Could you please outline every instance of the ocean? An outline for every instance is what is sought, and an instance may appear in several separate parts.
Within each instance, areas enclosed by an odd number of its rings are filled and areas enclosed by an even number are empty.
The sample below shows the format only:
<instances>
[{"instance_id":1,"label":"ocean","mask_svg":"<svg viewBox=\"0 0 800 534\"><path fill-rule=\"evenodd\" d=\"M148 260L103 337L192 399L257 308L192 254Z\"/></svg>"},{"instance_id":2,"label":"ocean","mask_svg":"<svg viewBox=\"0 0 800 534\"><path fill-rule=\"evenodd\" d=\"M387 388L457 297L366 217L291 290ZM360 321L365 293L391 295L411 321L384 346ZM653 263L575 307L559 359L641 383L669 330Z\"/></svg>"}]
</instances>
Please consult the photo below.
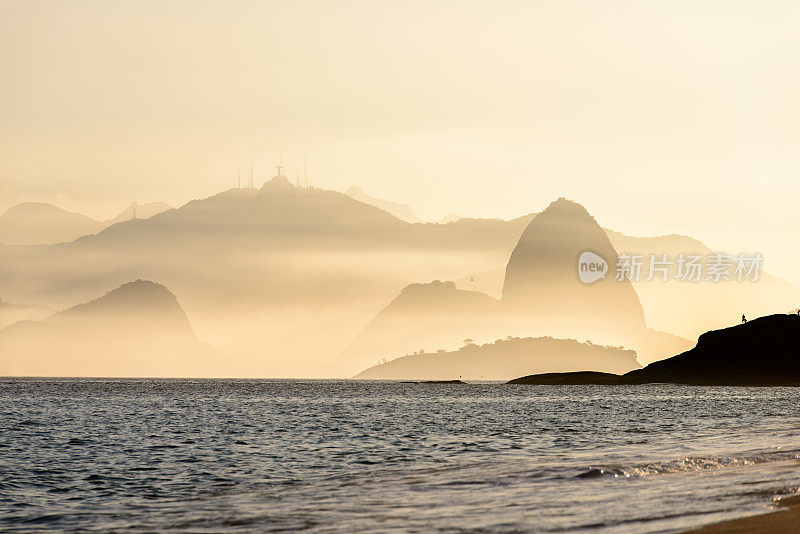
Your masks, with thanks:
<instances>
[{"instance_id":1,"label":"ocean","mask_svg":"<svg viewBox=\"0 0 800 534\"><path fill-rule=\"evenodd\" d=\"M0 532L272 532L305 530L315 532L393 531L402 532L559 532L636 533L669 532L769 510L773 499L796 492L800 482L800 389L672 386L515 386L496 383L466 384L420 384L332 380L30 379L0 379Z\"/></svg>"}]
</instances>

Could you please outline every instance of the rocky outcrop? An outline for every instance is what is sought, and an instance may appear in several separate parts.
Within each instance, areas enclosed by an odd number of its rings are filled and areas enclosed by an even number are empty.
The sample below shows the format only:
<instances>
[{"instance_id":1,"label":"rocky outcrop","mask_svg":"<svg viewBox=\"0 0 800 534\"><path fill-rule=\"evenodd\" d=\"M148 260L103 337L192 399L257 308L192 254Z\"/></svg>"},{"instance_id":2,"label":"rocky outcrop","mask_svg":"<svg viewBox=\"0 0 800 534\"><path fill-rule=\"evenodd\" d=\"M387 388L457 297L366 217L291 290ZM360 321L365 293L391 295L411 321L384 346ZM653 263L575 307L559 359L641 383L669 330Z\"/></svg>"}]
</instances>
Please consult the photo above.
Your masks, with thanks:
<instances>
[{"instance_id":1,"label":"rocky outcrop","mask_svg":"<svg viewBox=\"0 0 800 534\"><path fill-rule=\"evenodd\" d=\"M700 336L694 348L676 356L653 363L640 370L632 371L621 375L585 373L536 374L512 380L515 384L624 384L669 383L699 385L734 386L800 386L800 316L778 314L759 318L738 326L708 332Z\"/></svg>"}]
</instances>

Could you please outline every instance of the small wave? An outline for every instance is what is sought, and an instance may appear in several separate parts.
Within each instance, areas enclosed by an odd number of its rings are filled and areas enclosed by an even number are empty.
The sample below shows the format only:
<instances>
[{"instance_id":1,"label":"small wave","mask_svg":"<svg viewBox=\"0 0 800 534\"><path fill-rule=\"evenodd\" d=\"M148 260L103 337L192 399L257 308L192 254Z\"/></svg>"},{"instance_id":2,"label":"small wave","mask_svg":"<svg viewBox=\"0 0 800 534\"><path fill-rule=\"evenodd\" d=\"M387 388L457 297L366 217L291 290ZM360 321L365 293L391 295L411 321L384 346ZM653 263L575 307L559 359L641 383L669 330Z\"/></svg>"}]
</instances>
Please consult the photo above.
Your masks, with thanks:
<instances>
[{"instance_id":1,"label":"small wave","mask_svg":"<svg viewBox=\"0 0 800 534\"><path fill-rule=\"evenodd\" d=\"M55 523L64 519L64 516L59 514L42 514L44 515L26 516L10 516L5 519L10 523L31 524L40 524Z\"/></svg>"},{"instance_id":2,"label":"small wave","mask_svg":"<svg viewBox=\"0 0 800 534\"><path fill-rule=\"evenodd\" d=\"M577 475L576 474L576 478L597 478L605 476L612 476L616 477L620 475L620 470L612 469L592 468L582 473Z\"/></svg>"},{"instance_id":3,"label":"small wave","mask_svg":"<svg viewBox=\"0 0 800 534\"><path fill-rule=\"evenodd\" d=\"M751 454L746 454L723 457L688 457L669 461L649 463L633 466L612 466L592 467L576 476L576 478L599 478L604 477L619 478L640 477L645 476L697 471L721 468L753 465L774 462L800 459L800 449L791 451L779 451Z\"/></svg>"}]
</instances>

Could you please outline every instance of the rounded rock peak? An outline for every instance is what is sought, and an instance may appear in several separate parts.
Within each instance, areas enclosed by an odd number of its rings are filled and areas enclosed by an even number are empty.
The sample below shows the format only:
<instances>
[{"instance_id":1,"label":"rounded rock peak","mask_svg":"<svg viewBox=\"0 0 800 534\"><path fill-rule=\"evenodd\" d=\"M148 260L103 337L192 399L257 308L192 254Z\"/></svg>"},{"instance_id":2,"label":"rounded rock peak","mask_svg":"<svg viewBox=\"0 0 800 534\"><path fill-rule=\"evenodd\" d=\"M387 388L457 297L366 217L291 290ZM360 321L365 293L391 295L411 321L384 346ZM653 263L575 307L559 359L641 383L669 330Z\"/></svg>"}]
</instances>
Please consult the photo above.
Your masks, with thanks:
<instances>
[{"instance_id":1,"label":"rounded rock peak","mask_svg":"<svg viewBox=\"0 0 800 534\"><path fill-rule=\"evenodd\" d=\"M552 217L568 217L573 219L578 218L582 218L589 219L596 223L594 218L583 205L576 202L565 197L561 197L550 203L536 218L546 216L543 218Z\"/></svg>"},{"instance_id":2,"label":"rounded rock peak","mask_svg":"<svg viewBox=\"0 0 800 534\"><path fill-rule=\"evenodd\" d=\"M584 284L578 277L578 259L582 253L589 251L599 256L613 269L618 263L618 256L605 231L581 204L561 197L532 219L522 234L507 263L502 298L504 307L533 315L553 317L584 317L613 325L622 323L642 328L645 324L643 310L632 284L628 281L618 282L611 275L592 284Z\"/></svg>"},{"instance_id":3,"label":"rounded rock peak","mask_svg":"<svg viewBox=\"0 0 800 534\"><path fill-rule=\"evenodd\" d=\"M261 187L261 191L267 193L287 193L295 190L295 186L291 184L291 183L287 177L283 175L276 175L269 180Z\"/></svg>"}]
</instances>

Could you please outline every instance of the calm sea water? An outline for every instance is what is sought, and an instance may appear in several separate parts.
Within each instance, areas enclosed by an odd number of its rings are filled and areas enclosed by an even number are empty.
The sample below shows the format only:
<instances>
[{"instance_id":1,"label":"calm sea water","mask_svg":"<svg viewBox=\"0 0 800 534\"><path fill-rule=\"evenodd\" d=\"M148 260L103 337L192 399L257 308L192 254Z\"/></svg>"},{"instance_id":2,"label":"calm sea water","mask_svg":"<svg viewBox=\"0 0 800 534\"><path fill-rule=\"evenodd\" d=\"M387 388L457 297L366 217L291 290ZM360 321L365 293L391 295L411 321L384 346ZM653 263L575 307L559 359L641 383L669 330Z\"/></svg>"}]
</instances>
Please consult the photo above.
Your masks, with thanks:
<instances>
[{"instance_id":1,"label":"calm sea water","mask_svg":"<svg viewBox=\"0 0 800 534\"><path fill-rule=\"evenodd\" d=\"M713 388L666 386L604 387L511 386L500 384L437 385L346 381L222 380L1 379L0 384L0 532L76 531L85 532L262 532L306 529L319 532L418 531L664 532L765 511L774 497L796 492L800 483L800 388Z\"/></svg>"}]
</instances>

